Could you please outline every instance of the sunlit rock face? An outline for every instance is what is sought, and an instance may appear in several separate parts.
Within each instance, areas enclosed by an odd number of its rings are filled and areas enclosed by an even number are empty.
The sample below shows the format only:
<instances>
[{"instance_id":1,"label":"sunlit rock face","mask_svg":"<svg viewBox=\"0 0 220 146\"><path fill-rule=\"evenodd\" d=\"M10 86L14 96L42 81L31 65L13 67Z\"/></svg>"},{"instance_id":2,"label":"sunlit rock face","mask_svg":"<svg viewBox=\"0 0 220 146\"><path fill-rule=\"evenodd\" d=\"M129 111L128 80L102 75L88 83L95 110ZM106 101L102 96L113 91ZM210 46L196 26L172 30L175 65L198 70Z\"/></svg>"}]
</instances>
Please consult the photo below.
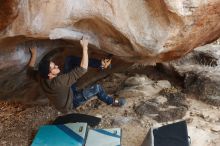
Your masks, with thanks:
<instances>
[{"instance_id":1,"label":"sunlit rock face","mask_svg":"<svg viewBox=\"0 0 220 146\"><path fill-rule=\"evenodd\" d=\"M157 62L165 60L170 60L183 55L194 48L202 44L212 41L220 36L220 0L181 0L177 1L169 0L143 0L139 1L127 0L77 0L67 0L63 1L57 0L20 0L19 5L15 6L16 1L1 0L5 8L1 9L2 13L9 7L8 18L8 22L6 16L1 17L1 22L5 22L1 27L2 32L1 39L8 37L23 36L27 37L40 38L57 39L61 38L68 39L79 39L82 33L91 36L91 43L97 47L118 56L126 58L131 58L131 61L142 60L147 63L152 60Z\"/></svg>"},{"instance_id":2,"label":"sunlit rock face","mask_svg":"<svg viewBox=\"0 0 220 146\"><path fill-rule=\"evenodd\" d=\"M188 53L196 47L214 40L220 37L220 0L180 0L176 1L172 0L79 0L19 0L0 0L0 61L0 77L10 82L9 76L18 73L22 74L21 72L27 64L30 57L28 49L33 41L44 45L38 45L40 52L40 56L49 50L59 47L68 47L66 46L77 44L79 39L84 35L89 36L91 47L97 52L101 52L110 53L125 61L147 64L153 64L157 62L161 62L178 58Z\"/></svg>"}]
</instances>

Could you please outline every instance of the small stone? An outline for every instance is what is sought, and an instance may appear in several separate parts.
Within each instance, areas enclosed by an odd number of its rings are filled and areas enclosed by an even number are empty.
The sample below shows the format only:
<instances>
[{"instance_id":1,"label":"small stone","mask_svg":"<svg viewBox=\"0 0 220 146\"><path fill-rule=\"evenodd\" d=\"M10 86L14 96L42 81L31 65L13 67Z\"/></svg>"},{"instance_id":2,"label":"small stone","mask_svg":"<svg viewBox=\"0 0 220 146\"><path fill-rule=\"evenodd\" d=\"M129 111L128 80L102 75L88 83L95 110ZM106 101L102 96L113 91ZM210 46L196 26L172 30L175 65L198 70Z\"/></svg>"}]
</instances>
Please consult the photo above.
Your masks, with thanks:
<instances>
[{"instance_id":1,"label":"small stone","mask_svg":"<svg viewBox=\"0 0 220 146\"><path fill-rule=\"evenodd\" d=\"M220 132L220 125L215 125L211 127L211 130L215 132Z\"/></svg>"},{"instance_id":2,"label":"small stone","mask_svg":"<svg viewBox=\"0 0 220 146\"><path fill-rule=\"evenodd\" d=\"M188 118L184 120L188 123L188 124L193 122L193 118Z\"/></svg>"},{"instance_id":3,"label":"small stone","mask_svg":"<svg viewBox=\"0 0 220 146\"><path fill-rule=\"evenodd\" d=\"M102 115L98 114L97 113L96 117L101 118L102 118Z\"/></svg>"},{"instance_id":4,"label":"small stone","mask_svg":"<svg viewBox=\"0 0 220 146\"><path fill-rule=\"evenodd\" d=\"M211 106L211 108L216 110L219 109L215 106Z\"/></svg>"},{"instance_id":5,"label":"small stone","mask_svg":"<svg viewBox=\"0 0 220 146\"><path fill-rule=\"evenodd\" d=\"M163 96L159 96L155 98L155 102L159 104L163 104L167 102L167 98Z\"/></svg>"},{"instance_id":6,"label":"small stone","mask_svg":"<svg viewBox=\"0 0 220 146\"><path fill-rule=\"evenodd\" d=\"M113 120L111 125L121 126L128 123L132 121L134 119L131 117L117 117L114 119Z\"/></svg>"},{"instance_id":7,"label":"small stone","mask_svg":"<svg viewBox=\"0 0 220 146\"><path fill-rule=\"evenodd\" d=\"M157 81L156 85L161 88L171 88L171 85L169 81L165 80L161 80Z\"/></svg>"}]
</instances>

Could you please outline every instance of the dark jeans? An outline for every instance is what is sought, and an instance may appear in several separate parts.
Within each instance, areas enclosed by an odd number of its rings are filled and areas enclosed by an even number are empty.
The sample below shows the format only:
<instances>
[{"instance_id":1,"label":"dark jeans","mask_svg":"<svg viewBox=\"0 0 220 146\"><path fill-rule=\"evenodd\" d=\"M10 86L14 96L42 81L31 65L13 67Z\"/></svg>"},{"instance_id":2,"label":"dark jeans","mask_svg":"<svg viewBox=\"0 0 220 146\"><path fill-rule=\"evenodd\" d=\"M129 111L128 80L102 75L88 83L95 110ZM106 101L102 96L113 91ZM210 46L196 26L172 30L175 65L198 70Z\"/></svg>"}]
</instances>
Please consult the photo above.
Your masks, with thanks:
<instances>
[{"instance_id":1,"label":"dark jeans","mask_svg":"<svg viewBox=\"0 0 220 146\"><path fill-rule=\"evenodd\" d=\"M102 86L98 84L93 85L80 91L77 91L76 88L76 84L73 84L71 87L71 88L73 92L74 97L73 98L73 104L75 108L81 105L93 97L96 96L98 97L98 99L104 102L109 105L113 103L113 99L112 97L107 95ZM65 59L64 70L65 73L70 71L72 69L78 66L79 66L80 62L78 61L81 60L80 58L72 56L70 56ZM89 59L89 66L92 67L100 67L101 61L96 59ZM77 62L74 62L75 61Z\"/></svg>"},{"instance_id":2,"label":"dark jeans","mask_svg":"<svg viewBox=\"0 0 220 146\"><path fill-rule=\"evenodd\" d=\"M109 105L113 103L113 98L107 95L105 91L104 90L101 85L97 84L93 85L78 92L79 91L73 91L74 93L73 104L75 108L81 105L93 97L96 96L98 97L98 99L104 102Z\"/></svg>"}]
</instances>

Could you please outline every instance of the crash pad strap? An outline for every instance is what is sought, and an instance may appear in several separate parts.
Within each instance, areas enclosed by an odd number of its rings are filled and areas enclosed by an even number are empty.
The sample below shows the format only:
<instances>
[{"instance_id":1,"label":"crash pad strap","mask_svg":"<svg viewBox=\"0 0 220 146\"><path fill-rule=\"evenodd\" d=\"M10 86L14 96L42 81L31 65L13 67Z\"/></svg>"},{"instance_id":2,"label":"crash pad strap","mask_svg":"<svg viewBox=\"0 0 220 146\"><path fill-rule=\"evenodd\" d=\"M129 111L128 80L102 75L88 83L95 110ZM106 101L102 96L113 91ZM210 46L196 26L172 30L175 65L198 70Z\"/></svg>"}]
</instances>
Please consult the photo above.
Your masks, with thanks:
<instances>
[{"instance_id":1,"label":"crash pad strap","mask_svg":"<svg viewBox=\"0 0 220 146\"><path fill-rule=\"evenodd\" d=\"M118 135L113 133L100 129L94 129L95 131L105 135L111 136L117 138L122 138Z\"/></svg>"},{"instance_id":2,"label":"crash pad strap","mask_svg":"<svg viewBox=\"0 0 220 146\"><path fill-rule=\"evenodd\" d=\"M78 142L82 144L84 144L84 139L76 133L66 126L64 125L57 125L55 126L64 132L69 136Z\"/></svg>"}]
</instances>

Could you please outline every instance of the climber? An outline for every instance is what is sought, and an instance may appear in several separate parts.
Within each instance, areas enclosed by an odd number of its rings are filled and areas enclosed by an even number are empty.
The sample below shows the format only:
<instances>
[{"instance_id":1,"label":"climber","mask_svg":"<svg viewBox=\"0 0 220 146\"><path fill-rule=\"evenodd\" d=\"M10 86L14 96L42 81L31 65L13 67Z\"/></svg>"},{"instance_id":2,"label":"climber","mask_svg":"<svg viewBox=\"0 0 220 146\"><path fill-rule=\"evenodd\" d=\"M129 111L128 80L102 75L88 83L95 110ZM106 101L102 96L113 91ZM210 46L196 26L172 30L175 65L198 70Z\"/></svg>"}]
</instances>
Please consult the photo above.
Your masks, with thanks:
<instances>
[{"instance_id":1,"label":"climber","mask_svg":"<svg viewBox=\"0 0 220 146\"><path fill-rule=\"evenodd\" d=\"M27 72L30 77L35 79L40 82L41 87L46 94L51 103L59 110L63 112L76 108L95 96L100 100L104 102L108 105L117 106L123 106L126 102L125 98L122 97L115 99L112 97L107 95L102 86L98 84L93 85L87 88L83 89L79 91L76 90L76 84L75 86L76 81L86 73L89 64L88 53L88 39L84 37L79 41L82 47L82 53L83 51L82 58L80 64L76 67L72 61L76 59L67 57L64 66L64 70L62 74L59 68L52 60L46 59L41 60L38 66L38 72L34 71L35 64L37 56L37 49L34 47L30 48L31 58L29 63L29 67ZM111 63L111 59L103 59L101 65L102 69L108 68ZM95 62L90 63L92 67L97 66L97 60L92 60Z\"/></svg>"}]
</instances>

